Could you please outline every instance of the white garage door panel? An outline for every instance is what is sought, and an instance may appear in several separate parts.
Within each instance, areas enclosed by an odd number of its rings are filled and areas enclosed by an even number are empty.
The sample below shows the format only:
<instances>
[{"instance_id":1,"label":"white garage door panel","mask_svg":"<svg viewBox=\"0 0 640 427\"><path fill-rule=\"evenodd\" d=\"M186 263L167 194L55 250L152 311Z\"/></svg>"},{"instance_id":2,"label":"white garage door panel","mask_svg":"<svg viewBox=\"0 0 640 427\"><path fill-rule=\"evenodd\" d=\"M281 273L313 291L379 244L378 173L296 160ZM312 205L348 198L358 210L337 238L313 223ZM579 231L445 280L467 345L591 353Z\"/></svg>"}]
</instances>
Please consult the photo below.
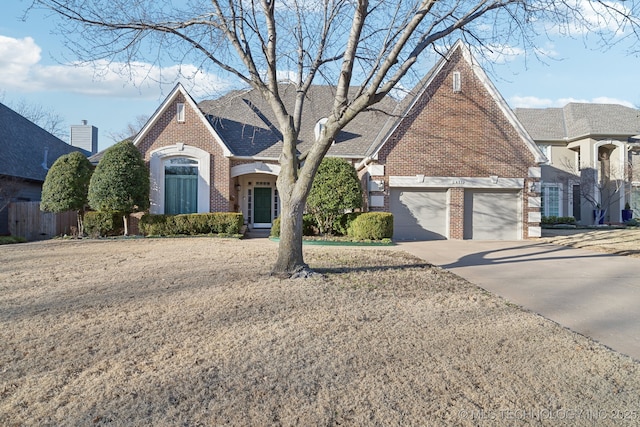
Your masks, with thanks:
<instances>
[{"instance_id":1,"label":"white garage door panel","mask_svg":"<svg viewBox=\"0 0 640 427\"><path fill-rule=\"evenodd\" d=\"M471 238L475 240L519 240L519 194L516 192L483 192L471 191L472 205L471 237L465 232L465 238ZM465 215L469 215L468 209ZM465 225L469 225L468 220ZM468 202L469 197L465 198Z\"/></svg>"},{"instance_id":2,"label":"white garage door panel","mask_svg":"<svg viewBox=\"0 0 640 427\"><path fill-rule=\"evenodd\" d=\"M391 189L390 209L394 216L394 240L427 240L446 239L447 233L447 191L431 191L404 189Z\"/></svg>"}]
</instances>

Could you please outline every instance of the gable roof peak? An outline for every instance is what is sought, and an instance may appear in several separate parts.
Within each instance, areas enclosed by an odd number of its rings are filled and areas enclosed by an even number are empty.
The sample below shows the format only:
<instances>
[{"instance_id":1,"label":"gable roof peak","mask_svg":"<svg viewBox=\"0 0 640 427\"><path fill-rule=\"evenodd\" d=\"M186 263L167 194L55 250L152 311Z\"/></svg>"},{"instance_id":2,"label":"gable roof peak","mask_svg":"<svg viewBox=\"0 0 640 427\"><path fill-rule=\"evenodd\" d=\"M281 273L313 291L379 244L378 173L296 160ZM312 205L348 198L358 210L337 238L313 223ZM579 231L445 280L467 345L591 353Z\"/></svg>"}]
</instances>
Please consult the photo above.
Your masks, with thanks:
<instances>
[{"instance_id":1,"label":"gable roof peak","mask_svg":"<svg viewBox=\"0 0 640 427\"><path fill-rule=\"evenodd\" d=\"M184 87L181 82L178 82L164 100L133 140L133 144L137 146L155 125L164 112L171 106L178 95L182 95L187 103L196 113L201 123L209 132L221 147L225 156L230 157L232 154L229 148L220 137L214 129L212 125L202 110Z\"/></svg>"},{"instance_id":2,"label":"gable roof peak","mask_svg":"<svg viewBox=\"0 0 640 427\"><path fill-rule=\"evenodd\" d=\"M469 45L459 38L425 76L409 93L406 100L403 104L404 108L394 123L382 137L372 147L371 153L367 157L375 158L380 150L400 125L402 121L409 113L443 72L448 72L446 66L453 58L456 52L460 52L462 60L467 63L476 79L481 83L507 120L518 134L535 159L536 163L543 163L547 161L545 157L513 112L474 56Z\"/></svg>"}]
</instances>

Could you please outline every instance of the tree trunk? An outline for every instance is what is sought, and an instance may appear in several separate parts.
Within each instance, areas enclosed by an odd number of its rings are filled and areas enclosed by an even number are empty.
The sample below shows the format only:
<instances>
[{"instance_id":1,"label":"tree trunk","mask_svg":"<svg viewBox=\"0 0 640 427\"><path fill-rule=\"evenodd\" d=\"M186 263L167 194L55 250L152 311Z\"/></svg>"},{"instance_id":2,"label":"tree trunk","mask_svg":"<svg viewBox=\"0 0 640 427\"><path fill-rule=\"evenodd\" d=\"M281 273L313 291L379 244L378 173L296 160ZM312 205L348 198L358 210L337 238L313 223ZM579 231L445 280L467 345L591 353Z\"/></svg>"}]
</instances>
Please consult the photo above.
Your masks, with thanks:
<instances>
[{"instance_id":1,"label":"tree trunk","mask_svg":"<svg viewBox=\"0 0 640 427\"><path fill-rule=\"evenodd\" d=\"M302 226L305 203L299 200L294 203L289 195L282 198L282 207L280 219L280 238L277 259L271 274L277 277L288 278L299 274L303 275L309 271L308 265L304 262L302 248ZM279 189L279 193L283 194L282 190Z\"/></svg>"},{"instance_id":2,"label":"tree trunk","mask_svg":"<svg viewBox=\"0 0 640 427\"><path fill-rule=\"evenodd\" d=\"M123 216L124 232L124 236L128 236L128 214L124 214Z\"/></svg>"},{"instance_id":3,"label":"tree trunk","mask_svg":"<svg viewBox=\"0 0 640 427\"><path fill-rule=\"evenodd\" d=\"M281 159L281 170L277 180L278 191L281 199L280 232L280 239L277 259L271 273L273 276L285 278L305 278L315 275L304 261L302 247L303 214L306 207L306 201L312 185L314 177L323 155L306 158L304 167L299 170L297 157L295 153L295 144L297 133L290 132L285 134L285 145L291 147L290 151L282 151L290 155L283 155Z\"/></svg>"},{"instance_id":4,"label":"tree trunk","mask_svg":"<svg viewBox=\"0 0 640 427\"><path fill-rule=\"evenodd\" d=\"M79 238L84 236L84 228L83 219L84 211L82 210L78 210L77 213L77 223L78 227L77 231L78 235L75 237L79 237Z\"/></svg>"}]
</instances>

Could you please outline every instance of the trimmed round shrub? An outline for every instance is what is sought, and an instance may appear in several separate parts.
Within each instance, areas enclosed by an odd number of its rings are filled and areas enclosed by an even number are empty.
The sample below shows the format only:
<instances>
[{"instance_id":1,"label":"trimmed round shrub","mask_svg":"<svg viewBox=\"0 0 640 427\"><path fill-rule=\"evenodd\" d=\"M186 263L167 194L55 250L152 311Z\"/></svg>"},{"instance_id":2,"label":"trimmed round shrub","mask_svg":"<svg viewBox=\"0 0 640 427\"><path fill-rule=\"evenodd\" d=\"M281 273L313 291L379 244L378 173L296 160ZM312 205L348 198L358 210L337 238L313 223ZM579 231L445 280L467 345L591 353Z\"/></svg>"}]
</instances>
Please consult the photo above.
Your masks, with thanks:
<instances>
[{"instance_id":1,"label":"trimmed round shrub","mask_svg":"<svg viewBox=\"0 0 640 427\"><path fill-rule=\"evenodd\" d=\"M361 212L353 212L351 213L347 213L342 215L335 221L334 225L334 229L336 233L343 236L347 236L349 228L355 219L363 213Z\"/></svg>"},{"instance_id":2,"label":"trimmed round shrub","mask_svg":"<svg viewBox=\"0 0 640 427\"><path fill-rule=\"evenodd\" d=\"M72 152L57 159L51 167L48 172L42 188L42 194L40 206L41 210L56 213L68 211L83 211L88 203L87 198L89 184L93 171L93 167L87 158L79 152Z\"/></svg>"},{"instance_id":3,"label":"trimmed round shrub","mask_svg":"<svg viewBox=\"0 0 640 427\"><path fill-rule=\"evenodd\" d=\"M149 207L149 191L150 187L149 172L138 149L130 141L122 141L112 146L107 149L91 177L88 189L88 200L91 207L99 211L118 211L127 214L137 211L143 211Z\"/></svg>"},{"instance_id":4,"label":"trimmed round shrub","mask_svg":"<svg viewBox=\"0 0 640 427\"><path fill-rule=\"evenodd\" d=\"M361 184L354 166L342 158L325 158L321 162L313 182L306 204L306 211L314 215L320 234L333 234L336 220L346 211L360 209L362 205L362 191Z\"/></svg>"},{"instance_id":5,"label":"trimmed round shrub","mask_svg":"<svg viewBox=\"0 0 640 427\"><path fill-rule=\"evenodd\" d=\"M90 211L85 213L84 218L84 228L87 234L91 237L97 238L95 237L115 236L123 234L124 226L123 216L121 212Z\"/></svg>"},{"instance_id":6,"label":"trimmed round shrub","mask_svg":"<svg viewBox=\"0 0 640 427\"><path fill-rule=\"evenodd\" d=\"M369 212L358 215L352 222L348 230L348 236L360 240L380 240L393 237L393 216L391 213L381 212Z\"/></svg>"}]
</instances>

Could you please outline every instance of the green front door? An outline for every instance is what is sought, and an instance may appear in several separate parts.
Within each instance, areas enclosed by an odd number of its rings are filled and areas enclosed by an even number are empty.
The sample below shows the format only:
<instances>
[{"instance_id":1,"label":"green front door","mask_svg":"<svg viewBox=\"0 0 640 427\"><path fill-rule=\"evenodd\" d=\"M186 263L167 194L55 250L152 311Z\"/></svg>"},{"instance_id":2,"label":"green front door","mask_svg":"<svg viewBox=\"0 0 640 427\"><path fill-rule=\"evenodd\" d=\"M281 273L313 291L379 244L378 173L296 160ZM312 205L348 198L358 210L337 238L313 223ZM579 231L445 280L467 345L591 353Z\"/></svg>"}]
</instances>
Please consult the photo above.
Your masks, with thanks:
<instances>
[{"instance_id":1,"label":"green front door","mask_svg":"<svg viewBox=\"0 0 640 427\"><path fill-rule=\"evenodd\" d=\"M261 226L270 228L272 219L271 213L272 197L272 188L254 188L254 226L259 227Z\"/></svg>"}]
</instances>

